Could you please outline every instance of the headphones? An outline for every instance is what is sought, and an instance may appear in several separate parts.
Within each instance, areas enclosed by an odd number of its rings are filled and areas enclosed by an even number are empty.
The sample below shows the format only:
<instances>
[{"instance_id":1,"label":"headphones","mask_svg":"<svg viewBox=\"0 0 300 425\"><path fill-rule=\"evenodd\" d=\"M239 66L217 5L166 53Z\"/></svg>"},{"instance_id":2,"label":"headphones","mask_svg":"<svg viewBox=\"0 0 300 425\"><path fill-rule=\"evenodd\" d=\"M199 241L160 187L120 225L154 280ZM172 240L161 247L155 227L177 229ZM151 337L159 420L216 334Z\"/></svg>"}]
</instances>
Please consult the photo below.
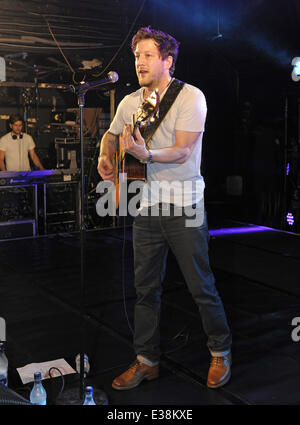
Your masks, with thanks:
<instances>
[{"instance_id":1,"label":"headphones","mask_svg":"<svg viewBox=\"0 0 300 425\"><path fill-rule=\"evenodd\" d=\"M12 139L16 140L17 138L22 139L23 138L23 134L18 135L20 136L14 135L12 135Z\"/></svg>"}]
</instances>

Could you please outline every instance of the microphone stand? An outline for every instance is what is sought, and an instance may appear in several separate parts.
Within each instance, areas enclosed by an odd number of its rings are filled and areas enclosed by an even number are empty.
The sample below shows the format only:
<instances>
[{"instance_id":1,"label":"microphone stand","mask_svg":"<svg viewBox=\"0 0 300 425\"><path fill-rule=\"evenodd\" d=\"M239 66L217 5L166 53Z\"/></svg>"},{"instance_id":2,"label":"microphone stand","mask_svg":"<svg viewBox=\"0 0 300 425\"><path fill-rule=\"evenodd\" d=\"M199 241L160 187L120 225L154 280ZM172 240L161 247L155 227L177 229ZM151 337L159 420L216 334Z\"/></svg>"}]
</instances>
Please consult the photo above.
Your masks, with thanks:
<instances>
[{"instance_id":1,"label":"microphone stand","mask_svg":"<svg viewBox=\"0 0 300 425\"><path fill-rule=\"evenodd\" d=\"M84 116L85 96L89 88L93 89L103 84L102 82L99 84L89 85L87 82L78 87L73 89L78 98L78 104L80 112L80 125L81 169L80 196L80 256L81 260L80 301L80 310L81 316L84 316L85 282L86 258L86 236L85 213L86 198L85 193L84 143ZM84 400L85 381L84 360L84 322L83 320L80 332L81 339L80 356L80 378L79 391L72 389L65 391L63 395L59 399L57 404L63 404L82 405ZM107 397L104 392L93 387L93 397L96 404L99 405L107 404Z\"/></svg>"},{"instance_id":2,"label":"microphone stand","mask_svg":"<svg viewBox=\"0 0 300 425\"><path fill-rule=\"evenodd\" d=\"M80 111L80 148L81 146L80 154L81 172L80 195L81 193L80 202L80 236L81 280L81 295L80 299L81 309L81 313L83 316L84 312L85 286L84 283L85 274L86 258L86 237L85 214L85 175L84 152L84 117L85 95L86 92L82 93L79 89L77 96L78 96L78 104ZM84 338L83 325L81 331L81 339L80 362L80 379L79 396L80 400L83 400L84 392L84 342Z\"/></svg>"}]
</instances>

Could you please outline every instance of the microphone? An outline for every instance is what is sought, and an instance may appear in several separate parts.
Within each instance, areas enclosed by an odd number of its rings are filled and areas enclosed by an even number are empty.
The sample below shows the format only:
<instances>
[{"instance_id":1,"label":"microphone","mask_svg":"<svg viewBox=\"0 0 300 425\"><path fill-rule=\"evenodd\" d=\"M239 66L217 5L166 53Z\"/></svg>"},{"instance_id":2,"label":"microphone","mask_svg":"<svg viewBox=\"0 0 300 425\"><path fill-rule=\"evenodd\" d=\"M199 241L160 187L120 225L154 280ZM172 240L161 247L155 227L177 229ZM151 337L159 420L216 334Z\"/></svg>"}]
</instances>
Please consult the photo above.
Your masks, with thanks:
<instances>
[{"instance_id":1,"label":"microphone","mask_svg":"<svg viewBox=\"0 0 300 425\"><path fill-rule=\"evenodd\" d=\"M107 78L101 80L95 81L89 82L91 83L86 82L82 82L79 87L70 86L71 90L75 92L84 92L92 89L96 89L100 86L104 85L108 83L114 83L118 81L119 77L117 73L113 71L111 71L107 74Z\"/></svg>"},{"instance_id":2,"label":"microphone","mask_svg":"<svg viewBox=\"0 0 300 425\"><path fill-rule=\"evenodd\" d=\"M114 83L118 81L119 77L117 73L113 71L110 71L108 74L108 78L110 79L112 83Z\"/></svg>"}]
</instances>

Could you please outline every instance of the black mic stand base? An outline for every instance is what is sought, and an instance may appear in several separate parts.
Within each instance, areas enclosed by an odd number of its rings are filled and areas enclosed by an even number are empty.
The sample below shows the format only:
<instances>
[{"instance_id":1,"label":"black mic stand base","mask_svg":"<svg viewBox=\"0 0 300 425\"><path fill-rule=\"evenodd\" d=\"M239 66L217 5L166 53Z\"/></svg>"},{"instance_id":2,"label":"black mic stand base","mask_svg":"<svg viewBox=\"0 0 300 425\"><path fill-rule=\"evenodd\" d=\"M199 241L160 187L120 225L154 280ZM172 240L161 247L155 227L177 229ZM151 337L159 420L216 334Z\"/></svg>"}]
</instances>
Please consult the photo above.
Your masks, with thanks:
<instances>
[{"instance_id":1,"label":"black mic stand base","mask_svg":"<svg viewBox=\"0 0 300 425\"><path fill-rule=\"evenodd\" d=\"M59 396L55 402L55 405L83 405L84 399L85 398L81 399L80 396L79 392L78 387L74 388L71 388L66 390ZM93 398L97 406L98 405L108 405L108 399L106 395L103 391L93 387Z\"/></svg>"}]
</instances>

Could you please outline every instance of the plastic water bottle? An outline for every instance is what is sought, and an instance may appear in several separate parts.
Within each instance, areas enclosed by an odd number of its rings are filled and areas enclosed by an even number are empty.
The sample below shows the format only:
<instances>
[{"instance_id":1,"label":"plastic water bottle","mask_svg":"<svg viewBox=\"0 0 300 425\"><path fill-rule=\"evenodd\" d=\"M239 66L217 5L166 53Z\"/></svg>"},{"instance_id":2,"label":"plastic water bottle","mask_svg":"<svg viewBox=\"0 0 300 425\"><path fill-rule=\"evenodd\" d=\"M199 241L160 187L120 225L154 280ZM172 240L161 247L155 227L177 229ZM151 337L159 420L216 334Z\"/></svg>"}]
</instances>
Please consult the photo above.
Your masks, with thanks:
<instances>
[{"instance_id":1,"label":"plastic water bottle","mask_svg":"<svg viewBox=\"0 0 300 425\"><path fill-rule=\"evenodd\" d=\"M46 405L46 401L47 395L41 381L41 372L35 372L34 375L34 385L31 391L30 396L30 401L32 404L39 405Z\"/></svg>"},{"instance_id":2,"label":"plastic water bottle","mask_svg":"<svg viewBox=\"0 0 300 425\"><path fill-rule=\"evenodd\" d=\"M85 353L84 356L84 378L88 374L90 370L90 366L88 357ZM75 359L76 366L76 370L79 374L80 372L80 354L77 354L76 358Z\"/></svg>"},{"instance_id":3,"label":"plastic water bottle","mask_svg":"<svg viewBox=\"0 0 300 425\"><path fill-rule=\"evenodd\" d=\"M89 386L88 385L85 389L85 397L83 405L96 405L93 398L93 387Z\"/></svg>"},{"instance_id":4,"label":"plastic water bottle","mask_svg":"<svg viewBox=\"0 0 300 425\"><path fill-rule=\"evenodd\" d=\"M1 343L0 341L0 384L6 386L8 385L8 381L7 377L8 373L8 360L5 354L4 349L4 343Z\"/></svg>"}]
</instances>

